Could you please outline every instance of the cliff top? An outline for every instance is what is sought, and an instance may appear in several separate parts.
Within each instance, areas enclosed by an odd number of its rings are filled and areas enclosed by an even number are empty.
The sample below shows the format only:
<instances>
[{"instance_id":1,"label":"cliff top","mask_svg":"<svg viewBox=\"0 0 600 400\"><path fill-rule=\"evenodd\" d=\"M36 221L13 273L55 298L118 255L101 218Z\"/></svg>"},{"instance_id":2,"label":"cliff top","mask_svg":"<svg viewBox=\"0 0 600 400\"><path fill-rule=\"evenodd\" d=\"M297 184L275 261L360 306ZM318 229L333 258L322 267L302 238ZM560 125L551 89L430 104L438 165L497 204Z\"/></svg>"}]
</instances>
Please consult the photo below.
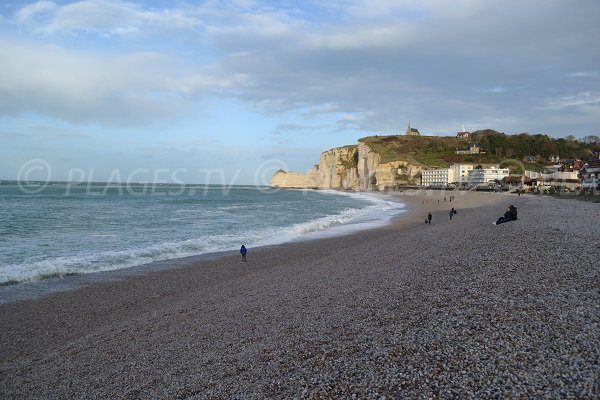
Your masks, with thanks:
<instances>
[{"instance_id":1,"label":"cliff top","mask_svg":"<svg viewBox=\"0 0 600 400\"><path fill-rule=\"evenodd\" d=\"M483 154L456 154L456 150L466 150L468 145L466 141L456 137L430 136L408 136L404 135L384 136L370 136L358 140L382 156L382 162L403 160L431 167L445 167L453 163L465 162L476 163L499 163L507 159L515 159L520 160L528 156L540 156L539 167L548 162L543 160L557 154L561 159L587 159L592 151L600 151L600 143L583 143L574 140L556 139L540 134L532 135L525 133L514 135L509 135L489 129L472 132L471 141L480 144Z\"/></svg>"}]
</instances>

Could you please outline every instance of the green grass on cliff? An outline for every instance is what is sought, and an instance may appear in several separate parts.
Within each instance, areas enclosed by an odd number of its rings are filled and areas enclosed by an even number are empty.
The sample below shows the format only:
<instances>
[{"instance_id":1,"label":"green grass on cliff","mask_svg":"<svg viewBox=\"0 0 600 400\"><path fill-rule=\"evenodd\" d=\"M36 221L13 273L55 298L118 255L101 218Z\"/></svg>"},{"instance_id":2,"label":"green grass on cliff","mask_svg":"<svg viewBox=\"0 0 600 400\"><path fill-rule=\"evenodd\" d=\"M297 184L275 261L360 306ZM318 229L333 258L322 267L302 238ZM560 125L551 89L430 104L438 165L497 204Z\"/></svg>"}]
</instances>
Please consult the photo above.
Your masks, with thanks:
<instances>
[{"instance_id":1,"label":"green grass on cliff","mask_svg":"<svg viewBox=\"0 0 600 400\"><path fill-rule=\"evenodd\" d=\"M538 170L549 163L548 158L556 154L562 159L586 159L595 151L600 151L600 144L587 144L572 140L550 138L546 135L532 135L524 133L517 135L507 135L490 129L472 132L472 141L478 142L485 154L457 155L455 150L466 150L469 142L453 137L396 135L392 136L372 136L363 138L358 140L382 156L383 163L398 160L404 160L418 163L430 167L445 167L451 164L463 162L482 164L499 163L509 159L521 162L526 156L534 156L538 159L538 163L526 165L528 169Z\"/></svg>"},{"instance_id":2,"label":"green grass on cliff","mask_svg":"<svg viewBox=\"0 0 600 400\"><path fill-rule=\"evenodd\" d=\"M370 136L359 140L381 156L383 163L398 160L403 160L425 165L430 166L446 166L448 162L457 149L462 149L467 143L456 138L448 137L418 136Z\"/></svg>"}]
</instances>

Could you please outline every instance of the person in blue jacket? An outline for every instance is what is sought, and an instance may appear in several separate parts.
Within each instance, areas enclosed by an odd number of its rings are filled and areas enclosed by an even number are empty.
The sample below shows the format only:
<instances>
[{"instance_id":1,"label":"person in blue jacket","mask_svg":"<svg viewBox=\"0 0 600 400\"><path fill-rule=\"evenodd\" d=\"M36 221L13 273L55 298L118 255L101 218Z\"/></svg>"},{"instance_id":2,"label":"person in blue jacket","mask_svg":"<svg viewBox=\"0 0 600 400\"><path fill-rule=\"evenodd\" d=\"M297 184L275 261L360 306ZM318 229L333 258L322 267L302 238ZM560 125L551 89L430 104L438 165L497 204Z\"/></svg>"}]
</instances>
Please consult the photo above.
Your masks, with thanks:
<instances>
[{"instance_id":1,"label":"person in blue jacket","mask_svg":"<svg viewBox=\"0 0 600 400\"><path fill-rule=\"evenodd\" d=\"M242 258L242 262L246 263L246 258L247 250L245 246L246 245L242 245L240 249L240 253Z\"/></svg>"}]
</instances>

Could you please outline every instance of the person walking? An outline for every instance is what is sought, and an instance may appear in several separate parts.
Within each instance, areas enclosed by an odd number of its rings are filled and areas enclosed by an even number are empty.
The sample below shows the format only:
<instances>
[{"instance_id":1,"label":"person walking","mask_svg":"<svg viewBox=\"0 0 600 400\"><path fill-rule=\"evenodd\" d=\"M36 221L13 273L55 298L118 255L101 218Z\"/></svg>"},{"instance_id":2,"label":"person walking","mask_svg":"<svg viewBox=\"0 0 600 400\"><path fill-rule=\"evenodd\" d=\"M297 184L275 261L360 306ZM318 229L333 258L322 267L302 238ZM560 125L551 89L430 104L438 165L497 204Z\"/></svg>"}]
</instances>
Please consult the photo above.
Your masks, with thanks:
<instances>
[{"instance_id":1,"label":"person walking","mask_svg":"<svg viewBox=\"0 0 600 400\"><path fill-rule=\"evenodd\" d=\"M453 215L456 214L456 210L454 208L451 208L450 212L449 210L449 220L452 220Z\"/></svg>"},{"instance_id":2,"label":"person walking","mask_svg":"<svg viewBox=\"0 0 600 400\"><path fill-rule=\"evenodd\" d=\"M240 253L242 258L242 262L244 263L246 262L246 258L247 250L245 246L246 245L242 245L240 249Z\"/></svg>"},{"instance_id":3,"label":"person walking","mask_svg":"<svg viewBox=\"0 0 600 400\"><path fill-rule=\"evenodd\" d=\"M427 218L428 224L431 224L432 220L432 214L430 213L429 212Z\"/></svg>"}]
</instances>

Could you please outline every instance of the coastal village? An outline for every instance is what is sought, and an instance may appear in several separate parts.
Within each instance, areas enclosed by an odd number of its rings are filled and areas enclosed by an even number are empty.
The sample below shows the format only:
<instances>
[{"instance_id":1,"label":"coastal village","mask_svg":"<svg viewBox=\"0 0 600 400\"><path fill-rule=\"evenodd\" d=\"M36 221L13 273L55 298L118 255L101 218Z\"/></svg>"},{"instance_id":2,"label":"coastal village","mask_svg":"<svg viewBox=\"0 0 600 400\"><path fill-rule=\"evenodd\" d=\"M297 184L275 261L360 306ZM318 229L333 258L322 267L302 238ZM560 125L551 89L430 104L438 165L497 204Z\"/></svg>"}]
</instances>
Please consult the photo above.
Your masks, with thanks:
<instances>
[{"instance_id":1,"label":"coastal village","mask_svg":"<svg viewBox=\"0 0 600 400\"><path fill-rule=\"evenodd\" d=\"M288 188L338 189L365 191L377 191L413 188L527 192L550 194L558 193L593 194L600 190L600 139L596 136L589 136L578 141L572 136L562 139L553 139L543 135L524 134L511 136L491 130L469 132L464 127L453 137L425 136L409 122L404 134L385 136L377 135L359 139L358 144L332 149L322 153L319 163L306 173L276 171L271 182L271 187ZM528 152L518 152L508 143L502 147L493 143L510 140L528 144Z\"/></svg>"},{"instance_id":2,"label":"coastal village","mask_svg":"<svg viewBox=\"0 0 600 400\"><path fill-rule=\"evenodd\" d=\"M587 160L575 159L562 159L557 155L552 155L546 160L542 160L539 155L528 155L521 160L512 160L514 165L516 161L521 170L519 174L514 174L509 166L503 167L499 164L456 163L447 168L422 169L421 174L421 186L429 188L463 188L483 190L489 188L493 190L504 189L504 190L557 192L596 191L600 189L600 153L594 151ZM457 133L456 137L467 142L467 150L457 150L456 154L464 155L468 154L477 155L483 152L479 143L470 141L470 132L466 131L463 126L462 130ZM535 161L547 161L541 172L526 169L526 165ZM417 129L411 128L409 124L405 135L420 135Z\"/></svg>"}]
</instances>

